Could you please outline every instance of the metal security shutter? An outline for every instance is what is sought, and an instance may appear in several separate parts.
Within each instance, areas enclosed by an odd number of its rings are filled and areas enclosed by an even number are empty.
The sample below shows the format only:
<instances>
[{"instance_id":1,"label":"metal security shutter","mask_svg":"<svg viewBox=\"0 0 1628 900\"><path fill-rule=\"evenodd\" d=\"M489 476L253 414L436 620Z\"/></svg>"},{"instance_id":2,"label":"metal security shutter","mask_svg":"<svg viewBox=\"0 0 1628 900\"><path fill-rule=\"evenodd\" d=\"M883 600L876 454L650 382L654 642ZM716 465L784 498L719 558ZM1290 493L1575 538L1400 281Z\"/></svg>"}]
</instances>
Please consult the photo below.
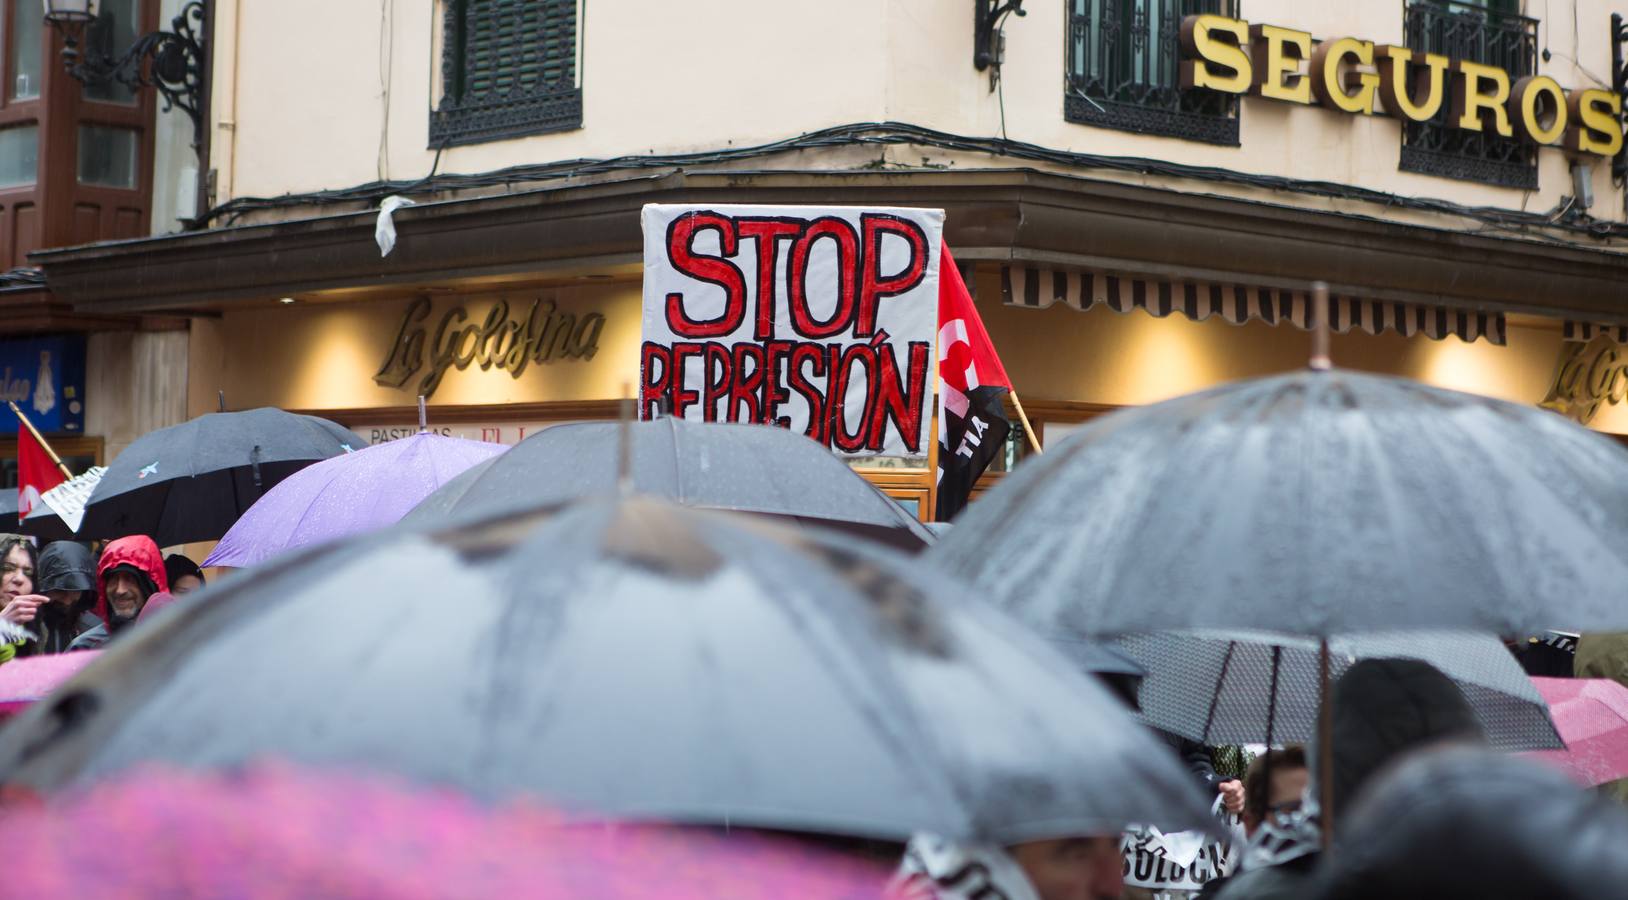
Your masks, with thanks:
<instances>
[{"instance_id":1,"label":"metal security shutter","mask_svg":"<svg viewBox=\"0 0 1628 900\"><path fill-rule=\"evenodd\" d=\"M442 66L443 100L430 117L431 146L466 144L571 129L581 126L582 111L576 61L578 0L446 0Z\"/></svg>"}]
</instances>

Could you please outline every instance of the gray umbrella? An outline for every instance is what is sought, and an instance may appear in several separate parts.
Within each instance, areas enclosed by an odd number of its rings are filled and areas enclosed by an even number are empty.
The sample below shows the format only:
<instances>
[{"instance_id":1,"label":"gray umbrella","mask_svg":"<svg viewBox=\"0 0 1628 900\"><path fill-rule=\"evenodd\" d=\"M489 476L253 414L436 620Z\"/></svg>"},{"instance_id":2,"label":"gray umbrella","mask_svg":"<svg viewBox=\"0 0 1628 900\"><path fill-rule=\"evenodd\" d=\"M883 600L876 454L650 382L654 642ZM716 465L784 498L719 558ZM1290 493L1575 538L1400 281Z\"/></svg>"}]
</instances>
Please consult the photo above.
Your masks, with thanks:
<instances>
[{"instance_id":1,"label":"gray umbrella","mask_svg":"<svg viewBox=\"0 0 1628 900\"><path fill-rule=\"evenodd\" d=\"M702 423L666 417L656 421L622 424L611 422L571 423L550 427L524 440L503 455L463 473L433 493L403 519L404 523L433 525L522 510L558 506L580 498L614 492L618 479L619 441L625 427L632 436L631 470L634 487L640 493L665 497L686 506L770 514L826 524L885 541L903 549L917 550L935 538L918 520L867 482L821 445L787 429L758 425Z\"/></svg>"},{"instance_id":2,"label":"gray umbrella","mask_svg":"<svg viewBox=\"0 0 1628 900\"><path fill-rule=\"evenodd\" d=\"M1258 632L1193 631L1124 636L1112 644L1145 668L1138 697L1143 718L1155 726L1209 745L1273 742L1309 742L1315 735L1319 705L1319 644L1315 640ZM1462 632L1415 632L1411 633L1375 633L1330 639L1331 677L1336 678L1357 659L1415 659L1430 663L1454 681L1479 719L1492 746L1508 751L1564 748L1537 688L1499 639Z\"/></svg>"},{"instance_id":3,"label":"gray umbrella","mask_svg":"<svg viewBox=\"0 0 1628 900\"><path fill-rule=\"evenodd\" d=\"M515 516L433 533L404 529L319 549L219 583L111 647L93 666L0 733L0 779L47 790L89 781L147 759L197 767L232 766L270 754L309 764L372 766L426 781L456 785L488 800L531 791L560 806L623 817L747 825L904 839L916 830L1006 843L1045 836L1114 832L1131 820L1190 827L1208 819L1191 780L1171 753L1104 692L1025 630L898 555L840 535L783 529L763 519L682 509L654 500L598 501L546 516Z\"/></svg>"},{"instance_id":4,"label":"gray umbrella","mask_svg":"<svg viewBox=\"0 0 1628 900\"><path fill-rule=\"evenodd\" d=\"M929 552L932 563L971 582L977 592L1041 629L1066 634L1132 633L1184 628L1252 628L1311 635L1387 629L1457 628L1502 635L1528 634L1554 627L1582 630L1628 629L1628 449L1542 409L1427 386L1403 379L1339 371L1310 370L1234 384L1102 417L1018 469L974 504Z\"/></svg>"}]
</instances>

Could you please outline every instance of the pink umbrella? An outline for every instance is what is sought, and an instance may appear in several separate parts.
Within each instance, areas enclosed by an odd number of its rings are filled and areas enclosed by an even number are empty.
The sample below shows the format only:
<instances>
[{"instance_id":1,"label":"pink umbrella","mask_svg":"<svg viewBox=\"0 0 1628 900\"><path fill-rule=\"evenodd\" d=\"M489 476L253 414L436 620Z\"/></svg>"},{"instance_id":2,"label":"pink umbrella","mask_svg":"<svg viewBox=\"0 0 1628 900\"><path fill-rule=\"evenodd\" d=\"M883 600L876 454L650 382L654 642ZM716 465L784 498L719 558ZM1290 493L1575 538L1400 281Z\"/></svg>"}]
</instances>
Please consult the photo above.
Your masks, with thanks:
<instances>
[{"instance_id":1,"label":"pink umbrella","mask_svg":"<svg viewBox=\"0 0 1628 900\"><path fill-rule=\"evenodd\" d=\"M13 660L0 666L0 717L12 715L43 698L98 656L100 651L80 651L71 653L30 657Z\"/></svg>"},{"instance_id":2,"label":"pink umbrella","mask_svg":"<svg viewBox=\"0 0 1628 900\"><path fill-rule=\"evenodd\" d=\"M1561 766L1584 785L1594 786L1628 776L1628 688L1611 679L1574 679L1533 677L1533 681L1549 707L1556 728L1568 749L1533 752L1530 756Z\"/></svg>"},{"instance_id":3,"label":"pink umbrella","mask_svg":"<svg viewBox=\"0 0 1628 900\"><path fill-rule=\"evenodd\" d=\"M235 777L146 768L69 798L0 806L0 846L6 847L5 890L8 896L36 898L115 896L123 898L384 898L388 900L430 900L443 897L636 898L732 900L748 898L878 898L890 871L884 864L783 837L648 825L570 823L534 806L488 810L456 792L418 790L374 777L297 771L279 764L263 764Z\"/></svg>"}]
</instances>

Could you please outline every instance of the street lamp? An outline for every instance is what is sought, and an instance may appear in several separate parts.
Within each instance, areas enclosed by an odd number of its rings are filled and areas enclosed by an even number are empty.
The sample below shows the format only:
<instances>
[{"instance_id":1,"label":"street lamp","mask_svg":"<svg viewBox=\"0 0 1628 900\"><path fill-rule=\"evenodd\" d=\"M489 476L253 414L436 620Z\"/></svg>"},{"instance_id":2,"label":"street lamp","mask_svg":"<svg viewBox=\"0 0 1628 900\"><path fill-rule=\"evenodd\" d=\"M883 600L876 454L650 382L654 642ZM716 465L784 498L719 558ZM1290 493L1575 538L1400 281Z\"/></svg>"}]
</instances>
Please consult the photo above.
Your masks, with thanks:
<instances>
[{"instance_id":1,"label":"street lamp","mask_svg":"<svg viewBox=\"0 0 1628 900\"><path fill-rule=\"evenodd\" d=\"M134 91L150 86L156 88L165 101L164 111L177 107L187 114L193 125L193 148L202 161L204 132L203 122L207 59L207 25L205 4L197 0L186 3L167 31L150 32L136 39L122 55L115 57L87 44L83 55L79 50L80 40L99 17L98 0L43 0L45 21L62 34L64 39L63 62L69 74L86 85L120 82Z\"/></svg>"}]
</instances>

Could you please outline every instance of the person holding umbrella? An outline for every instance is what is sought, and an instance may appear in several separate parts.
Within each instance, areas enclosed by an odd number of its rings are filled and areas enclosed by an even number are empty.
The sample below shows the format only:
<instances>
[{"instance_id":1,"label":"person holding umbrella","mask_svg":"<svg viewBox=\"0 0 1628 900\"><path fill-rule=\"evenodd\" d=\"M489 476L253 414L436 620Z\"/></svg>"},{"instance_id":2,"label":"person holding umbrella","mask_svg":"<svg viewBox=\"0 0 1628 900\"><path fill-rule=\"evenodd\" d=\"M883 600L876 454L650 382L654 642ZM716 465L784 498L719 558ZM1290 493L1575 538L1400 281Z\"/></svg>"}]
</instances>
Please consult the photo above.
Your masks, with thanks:
<instances>
[{"instance_id":1,"label":"person holding umbrella","mask_svg":"<svg viewBox=\"0 0 1628 900\"><path fill-rule=\"evenodd\" d=\"M35 618L39 606L47 599L34 593L34 579L36 567L36 557L33 545L25 536L4 533L0 538L0 664L8 661L16 655L18 643L32 637L25 626Z\"/></svg>"},{"instance_id":2,"label":"person holding umbrella","mask_svg":"<svg viewBox=\"0 0 1628 900\"><path fill-rule=\"evenodd\" d=\"M142 534L117 539L107 545L97 566L98 580L101 588L97 611L103 620L101 624L79 636L69 647L70 651L99 648L136 620L144 606L156 596L162 594L161 603L168 597L168 582L160 550L153 539Z\"/></svg>"},{"instance_id":3,"label":"person holding umbrella","mask_svg":"<svg viewBox=\"0 0 1628 900\"><path fill-rule=\"evenodd\" d=\"M181 596L203 588L206 583L203 571L198 564L182 554L171 554L164 559L164 567L172 595Z\"/></svg>"}]
</instances>

